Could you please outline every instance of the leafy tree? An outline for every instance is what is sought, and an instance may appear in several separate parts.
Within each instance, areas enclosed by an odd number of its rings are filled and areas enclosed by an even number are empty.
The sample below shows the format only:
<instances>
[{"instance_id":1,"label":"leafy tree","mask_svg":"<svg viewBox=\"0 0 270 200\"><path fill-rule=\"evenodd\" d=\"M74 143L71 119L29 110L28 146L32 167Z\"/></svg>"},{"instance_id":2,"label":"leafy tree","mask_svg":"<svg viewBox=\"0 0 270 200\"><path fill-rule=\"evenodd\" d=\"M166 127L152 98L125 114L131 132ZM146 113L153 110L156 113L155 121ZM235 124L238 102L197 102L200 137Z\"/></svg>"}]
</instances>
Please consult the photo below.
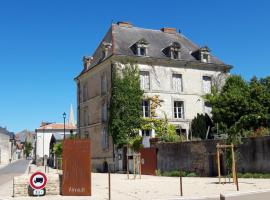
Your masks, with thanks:
<instances>
[{"instance_id":1,"label":"leafy tree","mask_svg":"<svg viewBox=\"0 0 270 200\"><path fill-rule=\"evenodd\" d=\"M139 72L137 65L131 63L125 64L123 68L119 65L113 69L112 80L112 93L110 105L109 132L112 136L114 144L120 147L127 144L130 139L134 138L138 135L140 127L142 122L141 115L141 103L143 95L143 91L140 89L140 85Z\"/></svg>"},{"instance_id":2,"label":"leafy tree","mask_svg":"<svg viewBox=\"0 0 270 200\"><path fill-rule=\"evenodd\" d=\"M143 122L142 129L146 130L150 130L154 129L157 137L162 141L165 142L174 142L183 141L184 139L185 138L176 134L176 129L174 125L168 123L168 119L166 114L164 112L164 119L147 118L143 119Z\"/></svg>"},{"instance_id":3,"label":"leafy tree","mask_svg":"<svg viewBox=\"0 0 270 200\"><path fill-rule=\"evenodd\" d=\"M29 142L25 142L24 147L24 154L27 156L25 157L29 157L33 148L31 143Z\"/></svg>"},{"instance_id":4,"label":"leafy tree","mask_svg":"<svg viewBox=\"0 0 270 200\"><path fill-rule=\"evenodd\" d=\"M62 146L62 142L58 142L54 144L53 151L56 155L58 158L62 157L62 150L63 152Z\"/></svg>"},{"instance_id":5,"label":"leafy tree","mask_svg":"<svg viewBox=\"0 0 270 200\"><path fill-rule=\"evenodd\" d=\"M228 142L239 142L242 136L249 136L249 134L257 130L263 130L262 136L266 132L261 128L269 126L270 96L270 79L268 76L267 78L258 80L256 77L252 78L250 82L247 82L242 79L242 77L234 75L229 77L220 92L217 92L217 90L213 90L211 94L206 95L206 99L211 103L213 107L212 111L214 123L221 123L223 127L226 127L229 138ZM258 135L262 133L256 134Z\"/></svg>"},{"instance_id":6,"label":"leafy tree","mask_svg":"<svg viewBox=\"0 0 270 200\"><path fill-rule=\"evenodd\" d=\"M192 136L203 139L207 139L210 138L211 133L210 132L211 128L213 125L210 118L207 114L197 114L197 116L192 120L191 125ZM206 138L207 132L208 131L209 131L208 138Z\"/></svg>"}]
</instances>

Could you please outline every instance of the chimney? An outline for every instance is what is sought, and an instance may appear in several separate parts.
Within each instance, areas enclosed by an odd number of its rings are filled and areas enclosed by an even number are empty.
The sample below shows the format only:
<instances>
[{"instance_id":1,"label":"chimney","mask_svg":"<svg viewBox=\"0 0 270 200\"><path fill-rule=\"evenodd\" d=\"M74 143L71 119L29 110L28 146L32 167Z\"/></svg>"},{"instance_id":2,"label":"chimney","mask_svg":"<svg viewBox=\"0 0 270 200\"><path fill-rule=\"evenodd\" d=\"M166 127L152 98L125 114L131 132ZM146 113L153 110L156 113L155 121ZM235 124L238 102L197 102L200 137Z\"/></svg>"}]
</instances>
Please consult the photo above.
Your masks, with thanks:
<instances>
[{"instance_id":1,"label":"chimney","mask_svg":"<svg viewBox=\"0 0 270 200\"><path fill-rule=\"evenodd\" d=\"M92 57L90 57L84 56L83 59L84 70L90 69L89 68L91 63Z\"/></svg>"},{"instance_id":2,"label":"chimney","mask_svg":"<svg viewBox=\"0 0 270 200\"><path fill-rule=\"evenodd\" d=\"M161 31L165 33L174 34L176 33L176 28L170 28L166 27L168 28L165 27L160 29L162 30Z\"/></svg>"},{"instance_id":3,"label":"chimney","mask_svg":"<svg viewBox=\"0 0 270 200\"><path fill-rule=\"evenodd\" d=\"M117 25L121 27L123 27L132 28L133 26L131 23L127 22L117 22Z\"/></svg>"}]
</instances>

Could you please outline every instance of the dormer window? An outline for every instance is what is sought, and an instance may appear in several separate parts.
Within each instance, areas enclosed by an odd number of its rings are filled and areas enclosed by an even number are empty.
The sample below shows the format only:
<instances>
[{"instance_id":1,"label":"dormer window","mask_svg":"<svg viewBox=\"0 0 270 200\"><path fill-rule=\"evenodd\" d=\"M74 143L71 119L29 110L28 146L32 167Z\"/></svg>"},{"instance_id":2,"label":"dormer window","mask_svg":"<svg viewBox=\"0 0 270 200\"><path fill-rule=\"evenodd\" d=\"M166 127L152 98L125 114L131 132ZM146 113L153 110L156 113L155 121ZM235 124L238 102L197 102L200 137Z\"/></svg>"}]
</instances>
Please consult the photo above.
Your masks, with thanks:
<instances>
[{"instance_id":1,"label":"dormer window","mask_svg":"<svg viewBox=\"0 0 270 200\"><path fill-rule=\"evenodd\" d=\"M146 56L146 47L138 47L137 51L138 51L137 55L142 56Z\"/></svg>"},{"instance_id":2,"label":"dormer window","mask_svg":"<svg viewBox=\"0 0 270 200\"><path fill-rule=\"evenodd\" d=\"M180 53L181 45L177 42L173 42L172 44L163 50L163 52L166 56L171 58L172 59L180 59Z\"/></svg>"},{"instance_id":3,"label":"dormer window","mask_svg":"<svg viewBox=\"0 0 270 200\"><path fill-rule=\"evenodd\" d=\"M202 62L206 63L210 63L210 52L211 50L206 46L204 47L202 47L193 52L192 54L196 59L201 61Z\"/></svg>"},{"instance_id":4,"label":"dormer window","mask_svg":"<svg viewBox=\"0 0 270 200\"><path fill-rule=\"evenodd\" d=\"M108 52L112 45L111 43L103 42L102 45L101 60L103 60L108 56Z\"/></svg>"},{"instance_id":5,"label":"dormer window","mask_svg":"<svg viewBox=\"0 0 270 200\"><path fill-rule=\"evenodd\" d=\"M209 53L203 53L202 52L201 57L202 62L208 63L209 61Z\"/></svg>"},{"instance_id":6,"label":"dormer window","mask_svg":"<svg viewBox=\"0 0 270 200\"><path fill-rule=\"evenodd\" d=\"M132 44L131 48L134 54L138 55L139 56L147 56L147 48L149 43L148 43L144 38L140 40L133 45Z\"/></svg>"}]
</instances>

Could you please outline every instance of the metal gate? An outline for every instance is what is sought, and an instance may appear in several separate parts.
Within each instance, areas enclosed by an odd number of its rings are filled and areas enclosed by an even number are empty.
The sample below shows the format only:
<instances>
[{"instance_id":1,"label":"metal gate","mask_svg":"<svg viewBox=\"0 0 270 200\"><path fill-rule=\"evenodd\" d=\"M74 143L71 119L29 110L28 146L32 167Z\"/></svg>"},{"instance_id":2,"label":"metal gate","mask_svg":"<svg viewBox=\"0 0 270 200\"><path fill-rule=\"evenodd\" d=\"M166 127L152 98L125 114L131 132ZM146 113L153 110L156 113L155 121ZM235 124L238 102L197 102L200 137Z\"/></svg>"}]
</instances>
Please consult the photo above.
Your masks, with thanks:
<instances>
[{"instance_id":1,"label":"metal gate","mask_svg":"<svg viewBox=\"0 0 270 200\"><path fill-rule=\"evenodd\" d=\"M140 148L141 158L141 162L142 166L141 170L142 174L147 175L156 175L157 163L157 149L155 148L142 148L141 150Z\"/></svg>"}]
</instances>

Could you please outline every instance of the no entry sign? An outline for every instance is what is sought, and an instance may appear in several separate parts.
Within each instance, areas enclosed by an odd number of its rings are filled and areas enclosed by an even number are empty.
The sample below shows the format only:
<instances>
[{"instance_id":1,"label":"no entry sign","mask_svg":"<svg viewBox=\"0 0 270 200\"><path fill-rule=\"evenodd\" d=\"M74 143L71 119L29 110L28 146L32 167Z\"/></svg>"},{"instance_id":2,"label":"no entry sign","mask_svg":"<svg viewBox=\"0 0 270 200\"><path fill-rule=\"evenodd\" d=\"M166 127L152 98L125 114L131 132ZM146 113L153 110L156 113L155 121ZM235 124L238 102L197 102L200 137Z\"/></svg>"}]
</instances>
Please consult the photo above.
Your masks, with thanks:
<instances>
[{"instance_id":1,"label":"no entry sign","mask_svg":"<svg viewBox=\"0 0 270 200\"><path fill-rule=\"evenodd\" d=\"M33 174L32 174L30 178L30 186L34 189L39 190L44 188L47 182L47 178L45 174L41 172L37 172Z\"/></svg>"}]
</instances>

